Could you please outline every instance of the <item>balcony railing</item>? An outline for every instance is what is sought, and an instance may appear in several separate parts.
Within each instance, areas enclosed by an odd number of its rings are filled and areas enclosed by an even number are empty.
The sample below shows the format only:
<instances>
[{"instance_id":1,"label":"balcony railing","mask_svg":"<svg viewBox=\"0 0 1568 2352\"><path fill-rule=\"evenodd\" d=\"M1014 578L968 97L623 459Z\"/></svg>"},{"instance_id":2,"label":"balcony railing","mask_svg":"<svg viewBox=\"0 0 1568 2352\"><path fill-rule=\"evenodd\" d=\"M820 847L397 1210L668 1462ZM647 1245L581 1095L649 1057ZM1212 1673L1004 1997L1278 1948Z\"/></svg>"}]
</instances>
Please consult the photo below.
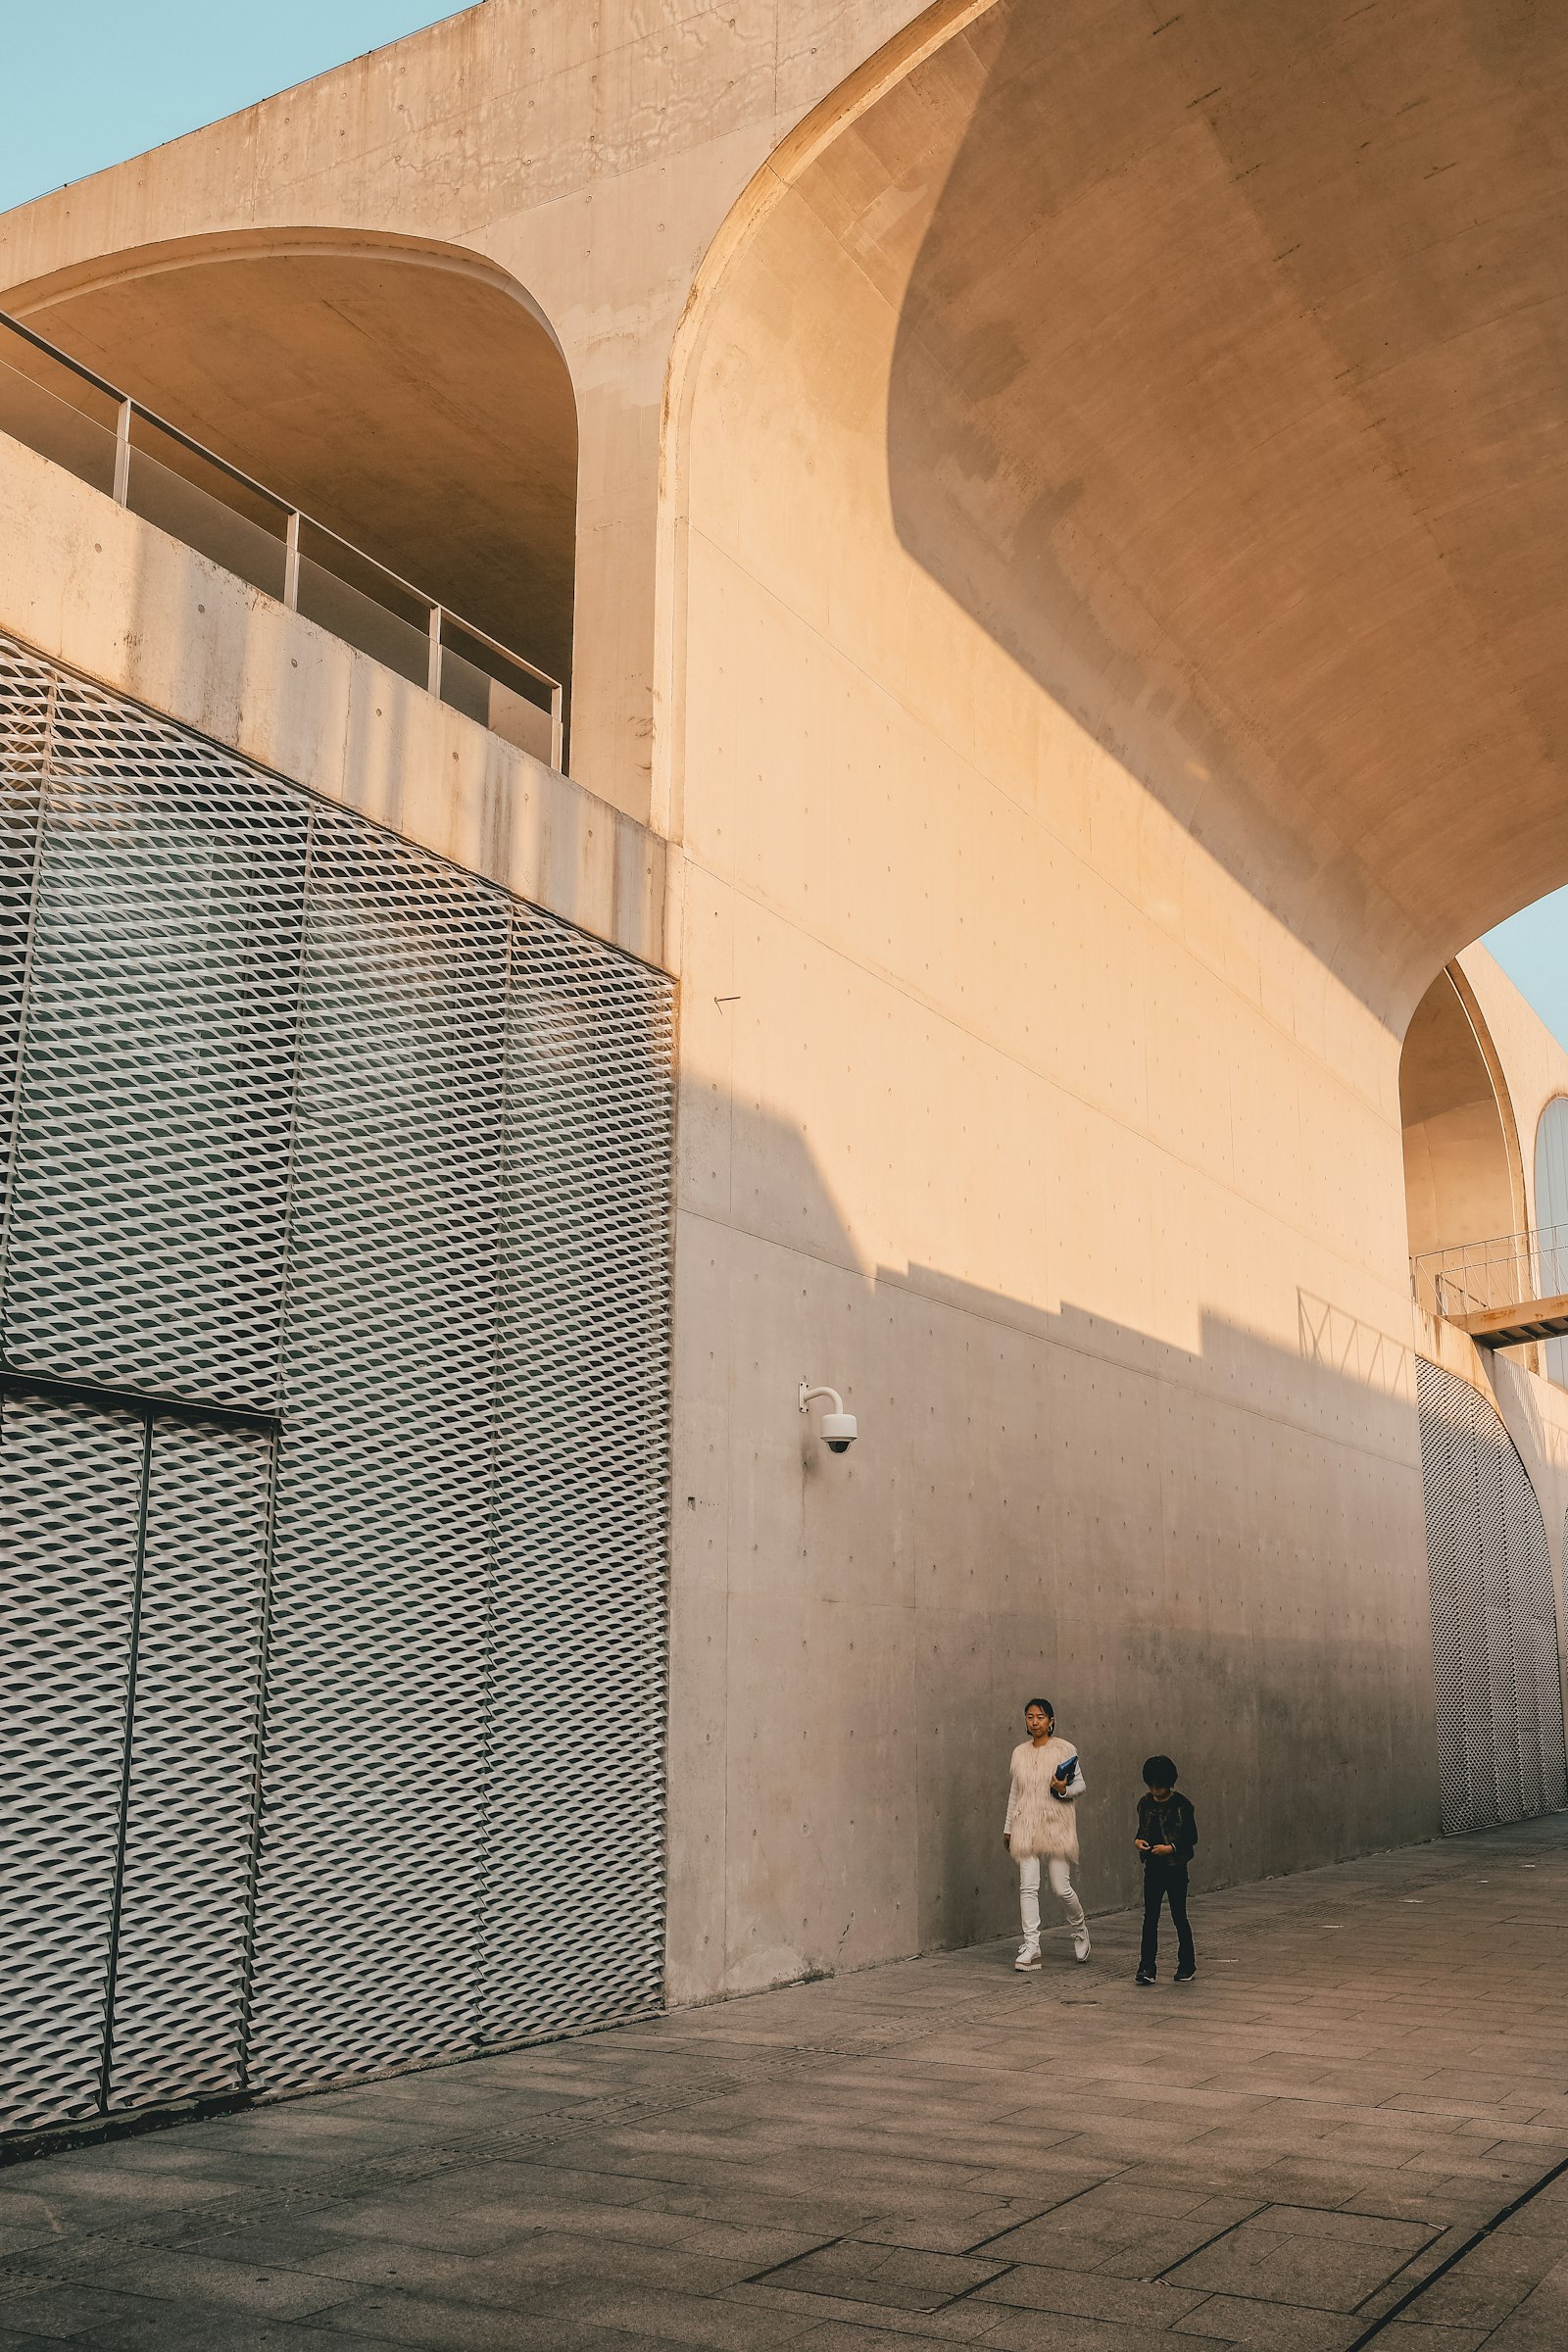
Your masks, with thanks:
<instances>
[{"instance_id":1,"label":"balcony railing","mask_svg":"<svg viewBox=\"0 0 1568 2352\"><path fill-rule=\"evenodd\" d=\"M1497 1348L1568 1334L1568 1226L1540 1228L1424 1254L1411 1260L1417 1302L1428 1311L1464 1329L1479 1346Z\"/></svg>"},{"instance_id":2,"label":"balcony railing","mask_svg":"<svg viewBox=\"0 0 1568 2352\"><path fill-rule=\"evenodd\" d=\"M0 312L0 431L10 434L138 514L555 768L563 764L564 692L559 681L183 433L8 315Z\"/></svg>"}]
</instances>

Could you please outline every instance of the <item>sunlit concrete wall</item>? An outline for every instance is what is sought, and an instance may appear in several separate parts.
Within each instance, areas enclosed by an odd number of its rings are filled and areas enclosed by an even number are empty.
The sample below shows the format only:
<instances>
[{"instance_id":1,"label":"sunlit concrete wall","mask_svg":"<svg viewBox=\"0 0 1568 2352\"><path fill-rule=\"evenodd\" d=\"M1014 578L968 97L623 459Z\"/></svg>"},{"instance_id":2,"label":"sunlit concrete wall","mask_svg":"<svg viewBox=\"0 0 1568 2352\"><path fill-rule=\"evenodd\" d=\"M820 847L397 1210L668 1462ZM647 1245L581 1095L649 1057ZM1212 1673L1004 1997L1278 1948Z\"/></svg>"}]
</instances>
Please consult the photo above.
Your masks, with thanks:
<instances>
[{"instance_id":1,"label":"sunlit concrete wall","mask_svg":"<svg viewBox=\"0 0 1568 2352\"><path fill-rule=\"evenodd\" d=\"M1083 1879L1092 1903L1126 1900L1140 1759L1154 1746L1178 1756L1202 1817L1204 1878L1252 1877L1435 1830L1434 1733L1398 1102L1399 1039L910 558L891 506L886 428L903 285L861 268L841 218L882 163L869 136L838 169L782 194L722 273L693 354L683 428L685 708L675 794L683 857L671 1980L680 1996L1004 1929L1013 1896L999 1838L1006 1754L1025 1696L1044 1688L1087 1759ZM862 1441L836 1462L792 1412L800 1375L845 1387ZM903 194L909 256L936 183Z\"/></svg>"},{"instance_id":2,"label":"sunlit concrete wall","mask_svg":"<svg viewBox=\"0 0 1568 2352\"><path fill-rule=\"evenodd\" d=\"M665 961L666 845L630 817L157 529L19 443L0 434L0 631L256 761L557 913L651 963Z\"/></svg>"},{"instance_id":3,"label":"sunlit concrete wall","mask_svg":"<svg viewBox=\"0 0 1568 2352\"><path fill-rule=\"evenodd\" d=\"M1561 667L1544 612L1509 593L1524 543L1540 582L1554 549L1553 369L1515 330L1554 296L1534 116L1552 76L1466 40L1474 11L1360 24L1236 0L1153 26L1136 0L1100 0L1077 20L1016 4L914 12L901 0L637 11L498 1L0 224L0 280L43 308L166 242L333 230L467 247L510 273L550 318L571 368L580 431L576 772L669 842L662 958L682 979L672 1582L669 1988L681 2000L1001 1931L1012 1906L999 1825L1019 1706L1044 1686L1086 1757L1084 1888L1097 1906L1131 1894L1130 1814L1144 1752L1169 1746L1201 1812L1206 1882L1286 1869L1436 1830L1436 1773L1397 1065L1408 1013L1464 938L1568 870L1565 800L1544 753ZM167 608L126 573L100 598L41 536L33 559L92 614L74 660L122 665L290 766L316 755L289 681L273 716L234 652L282 622L237 620L210 686L196 569ZM863 1434L835 1461L794 1410L800 1378L840 1385ZM1476 186L1491 171L1513 194L1475 261ZM448 788L421 753L415 798L441 838ZM381 760L372 810L401 814L413 768ZM1398 130L1414 81L1432 74L1445 103ZM1214 53L1235 59L1243 99L1215 112ZM1465 153L1463 174L1419 148L1437 123ZM1372 165L1355 162L1359 107L1385 128ZM408 726L447 743L410 688ZM142 643L114 638L127 597Z\"/></svg>"},{"instance_id":4,"label":"sunlit concrete wall","mask_svg":"<svg viewBox=\"0 0 1568 2352\"><path fill-rule=\"evenodd\" d=\"M670 342L702 259L728 212L782 137L912 21L961 22L982 0L752 0L742 9L685 0L649 9L636 0L491 0L147 154L0 217L0 304L71 346L74 306L83 305L93 362L139 393L133 312L92 299L144 272L202 269L228 254L305 253L377 262L398 248L504 271L547 318L569 368L578 414L572 771L596 793L644 820L650 815L662 405ZM206 405L200 277L177 359L167 319L154 358L159 402L178 414L180 358ZM514 381L485 384L474 446L499 429L525 446L534 423ZM362 471L368 384L343 402L343 465ZM302 356L301 376L344 338L342 317L323 317L319 351ZM256 386L262 404L279 399L275 369Z\"/></svg>"}]
</instances>

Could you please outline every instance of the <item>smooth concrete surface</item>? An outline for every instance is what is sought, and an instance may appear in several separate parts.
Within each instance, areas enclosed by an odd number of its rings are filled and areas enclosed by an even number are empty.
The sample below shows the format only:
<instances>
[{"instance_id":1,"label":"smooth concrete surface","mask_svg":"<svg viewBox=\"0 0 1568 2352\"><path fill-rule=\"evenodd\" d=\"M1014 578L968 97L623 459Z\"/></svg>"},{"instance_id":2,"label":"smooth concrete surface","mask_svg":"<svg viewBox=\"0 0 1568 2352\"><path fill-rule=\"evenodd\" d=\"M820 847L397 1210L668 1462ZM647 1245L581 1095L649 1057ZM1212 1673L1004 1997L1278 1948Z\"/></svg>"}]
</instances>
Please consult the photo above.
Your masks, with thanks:
<instances>
[{"instance_id":1,"label":"smooth concrete surface","mask_svg":"<svg viewBox=\"0 0 1568 2352\"><path fill-rule=\"evenodd\" d=\"M37 318L39 328L111 382L124 364L140 402L557 679L569 678L578 444L570 374L549 328L511 279L479 260L368 241L346 249L340 240L301 236L285 250L219 251L183 266L127 270ZM0 363L60 387L60 376L16 337L0 337ZM179 463L163 443L159 462Z\"/></svg>"},{"instance_id":2,"label":"smooth concrete surface","mask_svg":"<svg viewBox=\"0 0 1568 2352\"><path fill-rule=\"evenodd\" d=\"M1457 966L1440 972L1416 1008L1406 1032L1400 1058L1400 1100L1409 1243L1412 1256L1520 1232L1528 1220L1522 1162L1507 1091L1480 1010Z\"/></svg>"},{"instance_id":3,"label":"smooth concrete surface","mask_svg":"<svg viewBox=\"0 0 1568 2352\"><path fill-rule=\"evenodd\" d=\"M1001 1813L995 1756L1041 1689L1086 1757L1084 1884L1093 1902L1127 1899L1133 1870L1105 1807L1152 1748L1200 1756L1224 1825L1214 1866L1234 1879L1351 1852L1435 1828L1435 1729L1398 1086L1401 1022L1317 954L1195 810L1168 805L1108 723L1096 732L913 548L890 436L919 272L1003 36L979 24L861 115L776 193L705 291L675 412L682 719L670 785L682 892L671 1762L670 1992L679 1999L996 1932L1009 1911L1010 1874L975 1834ZM800 1376L844 1388L861 1442L838 1463L792 1412ZM930 495L980 455L956 431L946 459L930 452ZM1301 1748L1326 1759L1302 1800L1291 1794Z\"/></svg>"},{"instance_id":4,"label":"smooth concrete surface","mask_svg":"<svg viewBox=\"0 0 1568 2352\"><path fill-rule=\"evenodd\" d=\"M559 582L560 470L530 468L529 383L546 383L545 457L566 446L557 386L530 346L524 372L498 366L518 336L514 320L463 384L447 361L417 352L475 307L473 290L440 288L438 274L481 268L547 321L565 360L576 409L573 773L623 809L648 817L652 767L662 403L671 342L708 246L779 141L914 19L961 23L981 0L747 0L740 7L707 0L491 0L202 130L18 209L0 220L0 302L71 348L77 335L110 376L184 421L201 416L239 458L248 440L233 325L255 299L256 446L329 504L337 468L354 477L345 519L379 520L391 556L405 527L367 468L366 424L386 433L389 481L422 462L411 367L429 373L431 465L410 491L409 561L451 562L461 587L469 567L435 551L443 468L466 523L489 503L488 538L512 541L510 577L527 517L546 525L539 559ZM536 483L550 514L511 498L517 475ZM399 253L436 274L421 298ZM466 478L446 465L469 435ZM345 365L340 402L322 372ZM396 316L405 300L417 313L405 336Z\"/></svg>"},{"instance_id":5,"label":"smooth concrete surface","mask_svg":"<svg viewBox=\"0 0 1568 2352\"><path fill-rule=\"evenodd\" d=\"M1568 2032L1561 1996L1568 1856L1561 1815L1529 1828L1442 1842L1215 1896L1196 1866L1197 1983L1134 1986L1135 1919L1097 1919L1091 1963L1075 1968L1063 1933L1050 1935L1039 1974L1014 1974L1011 1943L889 1967L15 2167L0 2175L0 2346L258 2352L421 2346L437 2352L858 2351L969 2343L1011 2352L1145 2352L1152 2342L1348 2352L1374 2331L1383 2352L1557 2352L1568 2329ZM1205 1838L1222 1827L1205 1784L1191 1782ZM1130 1838L1134 1788L1118 1788L1117 1829Z\"/></svg>"},{"instance_id":6,"label":"smooth concrete surface","mask_svg":"<svg viewBox=\"0 0 1568 2352\"><path fill-rule=\"evenodd\" d=\"M1000 1760L1042 1684L1086 1756L1084 1887L1097 1905L1132 1892L1118 1795L1151 1746L1169 1746L1212 1792L1212 1874L1244 1880L1416 1837L1436 1827L1436 1757L1399 1089L1403 1031L1434 977L1490 922L1568 876L1560 645L1563 198L1556 122L1568 36L1560 11L1360 10L1212 0L1193 9L767 0L743 8L490 4L0 221L0 287L48 332L79 326L133 387L143 308L114 287L332 242L382 270L400 242L454 267L475 254L537 306L566 358L578 416L572 764L585 783L670 839L663 960L682 974L675 1313L668 1991L679 2002L996 1934L1010 1910ZM802 1377L843 1388L862 1438L835 1461L794 1410ZM206 662L180 605L169 634L144 603L145 666ZM286 680L270 727L285 773L312 743ZM395 763L442 822L441 752ZM43 617L66 589L47 534L33 548ZM388 775L365 707L362 775ZM252 721L230 686L213 727ZM93 608L114 662L117 604Z\"/></svg>"},{"instance_id":7,"label":"smooth concrete surface","mask_svg":"<svg viewBox=\"0 0 1568 2352\"><path fill-rule=\"evenodd\" d=\"M97 681L557 913L651 963L665 961L665 844L630 817L205 559L21 444L0 434L0 630Z\"/></svg>"}]
</instances>

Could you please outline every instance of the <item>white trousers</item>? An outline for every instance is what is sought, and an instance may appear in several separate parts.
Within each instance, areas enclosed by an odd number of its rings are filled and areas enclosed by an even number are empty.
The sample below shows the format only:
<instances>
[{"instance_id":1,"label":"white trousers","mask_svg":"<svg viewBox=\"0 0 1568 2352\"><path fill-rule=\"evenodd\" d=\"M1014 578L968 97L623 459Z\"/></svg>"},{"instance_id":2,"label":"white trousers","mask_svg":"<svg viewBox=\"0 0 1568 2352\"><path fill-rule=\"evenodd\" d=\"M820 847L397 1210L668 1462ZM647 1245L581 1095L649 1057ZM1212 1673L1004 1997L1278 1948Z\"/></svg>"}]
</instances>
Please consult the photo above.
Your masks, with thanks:
<instances>
[{"instance_id":1,"label":"white trousers","mask_svg":"<svg viewBox=\"0 0 1568 2352\"><path fill-rule=\"evenodd\" d=\"M1041 1933L1040 1891L1042 1856L1019 1857L1021 1923L1025 1944L1038 1948ZM1051 1891L1062 1903L1068 1924L1076 1930L1084 1924L1085 1915L1079 1898L1071 1883L1069 1862L1064 1856L1045 1857Z\"/></svg>"}]
</instances>

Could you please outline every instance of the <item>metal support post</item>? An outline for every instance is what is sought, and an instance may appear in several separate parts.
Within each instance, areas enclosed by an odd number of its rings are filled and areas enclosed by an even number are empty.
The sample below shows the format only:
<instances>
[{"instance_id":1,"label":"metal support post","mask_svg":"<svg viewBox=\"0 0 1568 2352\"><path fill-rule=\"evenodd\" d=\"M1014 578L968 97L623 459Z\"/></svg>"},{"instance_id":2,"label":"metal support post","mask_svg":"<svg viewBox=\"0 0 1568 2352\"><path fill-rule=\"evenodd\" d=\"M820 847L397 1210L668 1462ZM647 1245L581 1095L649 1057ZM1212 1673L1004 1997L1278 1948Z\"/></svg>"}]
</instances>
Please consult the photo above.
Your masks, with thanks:
<instances>
[{"instance_id":1,"label":"metal support post","mask_svg":"<svg viewBox=\"0 0 1568 2352\"><path fill-rule=\"evenodd\" d=\"M122 507L127 504L128 494L132 403L127 397L120 402L117 421L114 489L115 502Z\"/></svg>"},{"instance_id":2,"label":"metal support post","mask_svg":"<svg viewBox=\"0 0 1568 2352\"><path fill-rule=\"evenodd\" d=\"M442 650L441 628L442 611L437 604L430 609L429 623L429 648L427 681L428 691L432 697L439 698L441 689Z\"/></svg>"},{"instance_id":3,"label":"metal support post","mask_svg":"<svg viewBox=\"0 0 1568 2352\"><path fill-rule=\"evenodd\" d=\"M289 611L298 611L301 515L296 510L288 514L285 541L285 554L283 601Z\"/></svg>"}]
</instances>

